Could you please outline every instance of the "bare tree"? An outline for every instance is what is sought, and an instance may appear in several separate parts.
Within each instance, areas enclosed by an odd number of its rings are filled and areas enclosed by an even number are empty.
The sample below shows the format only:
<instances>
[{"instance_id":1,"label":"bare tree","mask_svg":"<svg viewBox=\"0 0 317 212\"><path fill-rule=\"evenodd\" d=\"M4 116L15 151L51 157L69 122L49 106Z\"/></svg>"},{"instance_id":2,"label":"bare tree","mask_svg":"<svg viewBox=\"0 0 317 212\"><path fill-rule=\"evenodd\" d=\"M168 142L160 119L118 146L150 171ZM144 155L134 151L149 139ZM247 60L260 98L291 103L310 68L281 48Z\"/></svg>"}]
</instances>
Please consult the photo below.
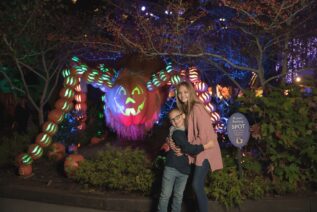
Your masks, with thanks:
<instances>
[{"instance_id":1,"label":"bare tree","mask_svg":"<svg viewBox=\"0 0 317 212\"><path fill-rule=\"evenodd\" d=\"M6 72L7 69L1 69L0 71L3 77L7 80L10 85L12 90L26 97L37 112L38 116L38 120L40 125L44 122L44 107L52 97L54 91L58 83L60 73L65 64L65 60L69 55L64 51L61 55L62 43L50 40L50 31L56 29L58 23L61 19L57 18L56 14L50 14L48 8L48 1L13 1L10 3L1 3L2 10L1 17L1 27L1 56L2 65L10 67L11 73ZM19 79L19 85L15 79Z\"/></svg>"}]
</instances>

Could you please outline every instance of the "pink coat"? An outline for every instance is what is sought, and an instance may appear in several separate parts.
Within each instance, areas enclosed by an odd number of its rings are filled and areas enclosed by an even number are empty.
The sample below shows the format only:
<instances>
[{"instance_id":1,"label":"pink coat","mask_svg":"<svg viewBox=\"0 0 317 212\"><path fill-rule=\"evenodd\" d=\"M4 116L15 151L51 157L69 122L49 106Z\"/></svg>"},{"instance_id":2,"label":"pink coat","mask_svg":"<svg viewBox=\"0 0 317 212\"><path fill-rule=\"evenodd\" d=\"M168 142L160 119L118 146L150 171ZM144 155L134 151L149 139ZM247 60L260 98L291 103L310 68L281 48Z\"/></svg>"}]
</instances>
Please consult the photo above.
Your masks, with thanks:
<instances>
[{"instance_id":1,"label":"pink coat","mask_svg":"<svg viewBox=\"0 0 317 212\"><path fill-rule=\"evenodd\" d=\"M209 161L212 172L223 168L223 164L222 159L220 148L217 139L217 135L212 127L211 122L210 116L204 108L205 107L201 104L196 103L193 107L193 109L188 116L188 141L192 144L206 144L210 140L215 141L215 145L213 148L205 150L197 155L196 157L189 156L190 163L193 163L198 166L201 166L203 161L206 159Z\"/></svg>"}]
</instances>

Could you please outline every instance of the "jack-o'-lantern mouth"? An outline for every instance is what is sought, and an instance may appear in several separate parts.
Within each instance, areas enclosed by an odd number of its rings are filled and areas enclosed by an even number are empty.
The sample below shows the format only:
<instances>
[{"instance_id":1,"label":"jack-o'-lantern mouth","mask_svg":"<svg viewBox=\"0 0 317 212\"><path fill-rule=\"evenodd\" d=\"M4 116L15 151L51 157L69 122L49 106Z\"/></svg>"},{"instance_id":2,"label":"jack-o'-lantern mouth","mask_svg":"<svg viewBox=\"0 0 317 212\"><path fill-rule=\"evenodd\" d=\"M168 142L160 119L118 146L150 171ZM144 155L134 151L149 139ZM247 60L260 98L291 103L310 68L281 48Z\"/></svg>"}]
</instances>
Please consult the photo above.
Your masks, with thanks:
<instances>
[{"instance_id":1,"label":"jack-o'-lantern mouth","mask_svg":"<svg viewBox=\"0 0 317 212\"><path fill-rule=\"evenodd\" d=\"M128 108L121 107L120 110L122 114L126 116L131 116L129 115L135 116L139 114L143 109L145 104L145 101L144 101L136 108L132 107Z\"/></svg>"}]
</instances>

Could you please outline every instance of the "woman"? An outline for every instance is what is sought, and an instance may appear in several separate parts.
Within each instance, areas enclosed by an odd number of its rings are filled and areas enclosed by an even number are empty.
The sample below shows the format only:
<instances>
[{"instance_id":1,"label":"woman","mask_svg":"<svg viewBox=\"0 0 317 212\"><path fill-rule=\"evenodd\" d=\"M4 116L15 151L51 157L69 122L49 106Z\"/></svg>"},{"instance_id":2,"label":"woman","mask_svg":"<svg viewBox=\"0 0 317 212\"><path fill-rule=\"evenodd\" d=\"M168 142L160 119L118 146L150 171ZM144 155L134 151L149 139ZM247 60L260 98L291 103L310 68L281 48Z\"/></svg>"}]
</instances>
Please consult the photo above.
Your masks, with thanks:
<instances>
[{"instance_id":1,"label":"woman","mask_svg":"<svg viewBox=\"0 0 317 212\"><path fill-rule=\"evenodd\" d=\"M208 212L208 199L206 194L204 190L204 185L205 179L209 171L213 171L224 168L223 167L222 159L219 145L217 140L217 136L211 124L210 115L205 109L203 104L198 100L194 89L191 83L187 82L182 82L177 85L176 89L177 93L177 106L182 112L186 114L187 120L188 137L188 141L192 144L205 144L211 140L214 142L214 147L210 149L207 149L200 153L196 157L188 156L190 163L195 165L193 176L192 186L196 196L198 204L198 208L200 212Z\"/></svg>"}]
</instances>

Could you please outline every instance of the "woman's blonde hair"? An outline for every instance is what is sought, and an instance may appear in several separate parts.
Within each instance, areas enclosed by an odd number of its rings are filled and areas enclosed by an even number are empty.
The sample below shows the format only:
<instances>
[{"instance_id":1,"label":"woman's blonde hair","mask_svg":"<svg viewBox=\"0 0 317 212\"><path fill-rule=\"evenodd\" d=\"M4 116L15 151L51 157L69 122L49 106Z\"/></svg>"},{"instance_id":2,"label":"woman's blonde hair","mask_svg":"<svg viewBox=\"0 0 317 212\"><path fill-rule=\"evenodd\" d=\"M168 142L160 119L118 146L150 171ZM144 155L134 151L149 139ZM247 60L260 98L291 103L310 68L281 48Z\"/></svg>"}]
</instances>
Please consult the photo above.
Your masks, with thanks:
<instances>
[{"instance_id":1,"label":"woman's blonde hair","mask_svg":"<svg viewBox=\"0 0 317 212\"><path fill-rule=\"evenodd\" d=\"M197 96L195 91L191 83L186 81L180 82L182 83L177 84L176 89L176 102L178 109L180 109L184 114L185 112L186 116L192 111L193 107L196 103L200 103L200 102L197 98ZM184 103L179 100L178 95L179 90L182 86L186 87L189 93L189 98L187 103Z\"/></svg>"}]
</instances>

